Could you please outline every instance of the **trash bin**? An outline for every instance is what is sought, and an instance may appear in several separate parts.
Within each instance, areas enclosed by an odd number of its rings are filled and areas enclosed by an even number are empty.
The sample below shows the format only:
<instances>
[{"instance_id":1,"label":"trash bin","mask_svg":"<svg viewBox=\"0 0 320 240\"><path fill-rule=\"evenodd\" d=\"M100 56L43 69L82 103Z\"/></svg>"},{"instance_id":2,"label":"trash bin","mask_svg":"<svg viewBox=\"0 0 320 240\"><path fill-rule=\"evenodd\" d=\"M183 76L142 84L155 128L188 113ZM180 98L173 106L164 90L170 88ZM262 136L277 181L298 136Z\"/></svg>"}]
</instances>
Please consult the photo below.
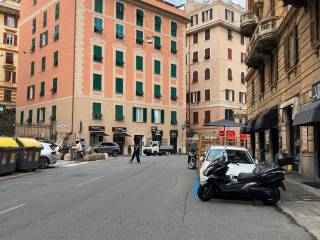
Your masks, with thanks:
<instances>
[{"instance_id":1,"label":"trash bin","mask_svg":"<svg viewBox=\"0 0 320 240\"><path fill-rule=\"evenodd\" d=\"M16 167L16 160L19 147L19 145L15 142L13 138L5 137L0 137L0 172L1 176L3 174L12 173L15 171Z\"/></svg>"},{"instance_id":2,"label":"trash bin","mask_svg":"<svg viewBox=\"0 0 320 240\"><path fill-rule=\"evenodd\" d=\"M16 166L16 170L22 170L20 171L30 170L34 170L39 167L39 162L40 154L42 147L41 143L40 143L34 139L26 138L16 138L16 142L18 143L19 147Z\"/></svg>"}]
</instances>

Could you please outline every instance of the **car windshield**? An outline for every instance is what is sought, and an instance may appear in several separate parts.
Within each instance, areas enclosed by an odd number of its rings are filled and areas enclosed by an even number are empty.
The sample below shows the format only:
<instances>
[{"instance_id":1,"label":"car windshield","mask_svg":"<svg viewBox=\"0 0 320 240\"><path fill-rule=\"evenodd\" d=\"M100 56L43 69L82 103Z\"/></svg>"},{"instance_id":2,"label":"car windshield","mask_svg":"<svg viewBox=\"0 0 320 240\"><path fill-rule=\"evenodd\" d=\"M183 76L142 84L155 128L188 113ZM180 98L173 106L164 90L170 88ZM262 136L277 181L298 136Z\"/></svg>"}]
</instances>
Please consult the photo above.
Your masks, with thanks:
<instances>
[{"instance_id":1,"label":"car windshield","mask_svg":"<svg viewBox=\"0 0 320 240\"><path fill-rule=\"evenodd\" d=\"M247 151L239 150L235 150L227 149L226 151L227 155L227 159L231 162L234 163L249 164L253 164L253 161L250 155ZM224 149L211 149L208 154L206 161L213 161L217 159L218 156L223 154Z\"/></svg>"}]
</instances>

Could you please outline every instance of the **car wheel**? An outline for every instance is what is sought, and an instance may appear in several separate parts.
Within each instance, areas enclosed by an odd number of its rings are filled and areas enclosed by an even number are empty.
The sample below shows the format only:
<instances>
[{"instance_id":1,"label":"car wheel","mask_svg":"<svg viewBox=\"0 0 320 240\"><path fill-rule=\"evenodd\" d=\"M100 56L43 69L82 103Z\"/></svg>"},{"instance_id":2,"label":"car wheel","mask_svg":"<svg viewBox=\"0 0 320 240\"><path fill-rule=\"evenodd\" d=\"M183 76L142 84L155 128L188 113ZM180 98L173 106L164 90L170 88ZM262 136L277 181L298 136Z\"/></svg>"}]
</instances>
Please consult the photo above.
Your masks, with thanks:
<instances>
[{"instance_id":1,"label":"car wheel","mask_svg":"<svg viewBox=\"0 0 320 240\"><path fill-rule=\"evenodd\" d=\"M119 155L118 151L114 150L112 153L113 158L114 157L117 157Z\"/></svg>"},{"instance_id":2,"label":"car wheel","mask_svg":"<svg viewBox=\"0 0 320 240\"><path fill-rule=\"evenodd\" d=\"M40 157L39 162L39 168L44 169L48 167L49 165L49 160L48 159L44 157Z\"/></svg>"}]
</instances>

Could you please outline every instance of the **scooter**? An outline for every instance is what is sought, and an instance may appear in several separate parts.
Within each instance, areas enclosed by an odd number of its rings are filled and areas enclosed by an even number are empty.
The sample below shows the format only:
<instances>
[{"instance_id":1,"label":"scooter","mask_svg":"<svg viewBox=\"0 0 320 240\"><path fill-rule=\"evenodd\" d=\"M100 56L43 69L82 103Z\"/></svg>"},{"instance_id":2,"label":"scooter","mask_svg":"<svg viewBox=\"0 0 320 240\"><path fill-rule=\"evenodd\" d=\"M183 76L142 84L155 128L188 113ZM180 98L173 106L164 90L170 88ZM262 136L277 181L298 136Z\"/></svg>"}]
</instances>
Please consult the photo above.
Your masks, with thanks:
<instances>
[{"instance_id":1,"label":"scooter","mask_svg":"<svg viewBox=\"0 0 320 240\"><path fill-rule=\"evenodd\" d=\"M198 189L198 197L203 201L208 201L212 198L221 197L234 197L249 198L262 201L266 205L275 205L280 199L280 195L279 186L285 191L285 187L283 183L285 172L285 170L281 168L292 163L292 159L282 154L277 154L276 160L271 169L266 170L258 167L251 173L240 173L236 179L230 177L226 175L229 168L228 163L236 164L229 161L225 155L225 152L216 158L204 171L204 175L208 177L206 181L201 183Z\"/></svg>"},{"instance_id":2,"label":"scooter","mask_svg":"<svg viewBox=\"0 0 320 240\"><path fill-rule=\"evenodd\" d=\"M188 168L191 169L195 169L196 167L197 158L197 154L195 150L190 150L188 153Z\"/></svg>"}]
</instances>

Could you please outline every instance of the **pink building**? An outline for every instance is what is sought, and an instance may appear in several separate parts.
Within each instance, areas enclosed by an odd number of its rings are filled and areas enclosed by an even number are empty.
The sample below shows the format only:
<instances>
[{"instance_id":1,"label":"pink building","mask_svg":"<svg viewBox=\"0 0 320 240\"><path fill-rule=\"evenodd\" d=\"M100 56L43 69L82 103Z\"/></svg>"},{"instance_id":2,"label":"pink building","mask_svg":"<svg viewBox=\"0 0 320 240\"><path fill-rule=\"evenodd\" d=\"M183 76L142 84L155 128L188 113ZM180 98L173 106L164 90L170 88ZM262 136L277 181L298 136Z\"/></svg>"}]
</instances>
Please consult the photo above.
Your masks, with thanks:
<instances>
[{"instance_id":1,"label":"pink building","mask_svg":"<svg viewBox=\"0 0 320 240\"><path fill-rule=\"evenodd\" d=\"M78 138L84 138L86 142L92 144L102 141L116 141L121 147L122 152L126 153L129 145L133 142L133 137L139 137L143 144L162 135L163 144L172 144L177 149L183 149L185 135L182 129L185 122L186 92L184 83L185 69L185 28L187 21L185 13L162 1L152 0L133 1L129 0L118 1L114 0L31 0L22 0L21 4L20 41L19 70L18 74L19 82L17 98L17 122L28 125L41 124L54 124L57 139L64 138L71 142ZM46 135L30 130L29 135Z\"/></svg>"}]
</instances>

